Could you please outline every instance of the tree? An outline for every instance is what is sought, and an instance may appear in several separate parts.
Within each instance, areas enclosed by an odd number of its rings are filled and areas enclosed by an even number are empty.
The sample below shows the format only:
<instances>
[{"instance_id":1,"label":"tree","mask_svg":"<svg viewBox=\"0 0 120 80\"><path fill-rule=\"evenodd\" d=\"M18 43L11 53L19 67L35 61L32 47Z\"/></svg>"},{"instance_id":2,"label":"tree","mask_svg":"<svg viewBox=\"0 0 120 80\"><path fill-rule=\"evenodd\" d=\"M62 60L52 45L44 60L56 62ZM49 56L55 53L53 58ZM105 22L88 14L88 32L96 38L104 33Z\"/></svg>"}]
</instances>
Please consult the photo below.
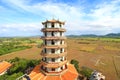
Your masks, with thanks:
<instances>
[{"instance_id":1,"label":"tree","mask_svg":"<svg viewBox=\"0 0 120 80\"><path fill-rule=\"evenodd\" d=\"M73 59L73 61L72 59L70 63L74 65L78 73L80 73L79 62L78 61Z\"/></svg>"}]
</instances>

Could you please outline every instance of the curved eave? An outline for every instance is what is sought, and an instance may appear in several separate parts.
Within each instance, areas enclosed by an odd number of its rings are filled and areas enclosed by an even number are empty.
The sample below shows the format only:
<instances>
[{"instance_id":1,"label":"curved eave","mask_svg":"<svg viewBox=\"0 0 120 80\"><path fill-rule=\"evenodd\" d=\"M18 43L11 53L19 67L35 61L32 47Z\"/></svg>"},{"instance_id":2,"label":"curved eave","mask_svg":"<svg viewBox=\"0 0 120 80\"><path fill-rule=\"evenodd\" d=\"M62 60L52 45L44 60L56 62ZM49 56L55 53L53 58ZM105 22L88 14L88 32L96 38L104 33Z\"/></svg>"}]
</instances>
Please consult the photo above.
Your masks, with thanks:
<instances>
[{"instance_id":1,"label":"curved eave","mask_svg":"<svg viewBox=\"0 0 120 80\"><path fill-rule=\"evenodd\" d=\"M65 56L67 55L67 52L62 52L64 53L56 54L53 53L49 54L45 53L41 53L42 56L51 58L55 58Z\"/></svg>"},{"instance_id":2,"label":"curved eave","mask_svg":"<svg viewBox=\"0 0 120 80\"><path fill-rule=\"evenodd\" d=\"M51 68L57 68L62 66L66 64L67 64L67 60L64 61L56 63L55 62L53 63L48 63L41 61L41 63L44 67Z\"/></svg>"},{"instance_id":3,"label":"curved eave","mask_svg":"<svg viewBox=\"0 0 120 80\"><path fill-rule=\"evenodd\" d=\"M65 44L63 45L49 45L51 46L44 45L43 48L52 49L64 48L68 46Z\"/></svg>"},{"instance_id":4,"label":"curved eave","mask_svg":"<svg viewBox=\"0 0 120 80\"><path fill-rule=\"evenodd\" d=\"M59 32L65 32L66 30L67 29L59 28L42 28L41 31L44 32L52 32L50 31Z\"/></svg>"},{"instance_id":5,"label":"curved eave","mask_svg":"<svg viewBox=\"0 0 120 80\"><path fill-rule=\"evenodd\" d=\"M79 75L74 67L75 66L70 64L66 65L68 66L68 68L60 73L61 74L57 73L54 74L52 73L53 74L45 72L40 69L41 65L42 64L38 65L31 71L32 72L28 75L30 79L31 80L77 80L78 76Z\"/></svg>"},{"instance_id":6,"label":"curved eave","mask_svg":"<svg viewBox=\"0 0 120 80\"><path fill-rule=\"evenodd\" d=\"M60 37L62 36L58 37L57 36L55 37L46 37L42 36L41 39L46 40L64 40L68 38L66 37Z\"/></svg>"},{"instance_id":7,"label":"curved eave","mask_svg":"<svg viewBox=\"0 0 120 80\"><path fill-rule=\"evenodd\" d=\"M64 25L66 23L58 20L48 20L44 22L42 22L42 24L49 23L59 23Z\"/></svg>"}]
</instances>

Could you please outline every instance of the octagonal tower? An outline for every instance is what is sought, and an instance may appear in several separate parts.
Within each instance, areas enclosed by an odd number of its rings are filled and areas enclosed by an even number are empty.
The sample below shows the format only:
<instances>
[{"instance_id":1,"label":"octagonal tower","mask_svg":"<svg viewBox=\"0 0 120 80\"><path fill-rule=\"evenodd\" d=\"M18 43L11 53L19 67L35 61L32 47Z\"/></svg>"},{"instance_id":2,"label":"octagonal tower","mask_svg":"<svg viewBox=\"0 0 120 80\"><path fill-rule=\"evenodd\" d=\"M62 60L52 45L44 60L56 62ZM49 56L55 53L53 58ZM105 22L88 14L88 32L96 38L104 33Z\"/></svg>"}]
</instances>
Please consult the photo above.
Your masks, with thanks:
<instances>
[{"instance_id":1,"label":"octagonal tower","mask_svg":"<svg viewBox=\"0 0 120 80\"><path fill-rule=\"evenodd\" d=\"M64 33L66 30L62 27L64 26L64 22L58 21L60 20L53 20L55 19L43 22L42 23L44 27L41 31L42 31L44 36L42 36L43 42L43 49L41 53L42 57L42 64L41 68L44 73L50 75L48 74L52 75L50 74L55 75L53 74L58 75L63 71L67 69L67 58L66 54L67 56L66 45L66 40L65 42L66 36L65 38Z\"/></svg>"},{"instance_id":2,"label":"octagonal tower","mask_svg":"<svg viewBox=\"0 0 120 80\"><path fill-rule=\"evenodd\" d=\"M64 33L66 30L64 29L64 25L65 23L61 21L53 19L51 20L47 20L44 22L42 22L43 26L44 27L40 30L43 32L43 36L41 38L43 41L42 50L40 54L42 55L42 59L40 64L35 67L29 75L30 80L77 80L78 74L76 70L73 65L68 63L67 60L67 51L66 46L67 48L66 42L66 38L64 34Z\"/></svg>"}]
</instances>

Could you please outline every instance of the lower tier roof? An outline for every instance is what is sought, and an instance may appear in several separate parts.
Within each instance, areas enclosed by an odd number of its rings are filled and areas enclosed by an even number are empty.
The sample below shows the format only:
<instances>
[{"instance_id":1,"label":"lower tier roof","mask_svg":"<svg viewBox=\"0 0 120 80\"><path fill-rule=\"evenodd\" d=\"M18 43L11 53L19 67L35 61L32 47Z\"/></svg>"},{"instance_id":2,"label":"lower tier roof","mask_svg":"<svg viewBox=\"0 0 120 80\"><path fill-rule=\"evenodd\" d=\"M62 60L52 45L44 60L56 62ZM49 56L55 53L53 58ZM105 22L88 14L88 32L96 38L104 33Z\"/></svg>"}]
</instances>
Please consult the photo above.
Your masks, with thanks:
<instances>
[{"instance_id":1,"label":"lower tier roof","mask_svg":"<svg viewBox=\"0 0 120 80\"><path fill-rule=\"evenodd\" d=\"M40 66L42 65L37 65L29 75L30 79L31 80L76 80L78 76L78 74L76 70L73 65L69 64L68 65L68 70L62 74L58 75L53 75L55 76L51 75L45 75L41 72L40 71Z\"/></svg>"}]
</instances>

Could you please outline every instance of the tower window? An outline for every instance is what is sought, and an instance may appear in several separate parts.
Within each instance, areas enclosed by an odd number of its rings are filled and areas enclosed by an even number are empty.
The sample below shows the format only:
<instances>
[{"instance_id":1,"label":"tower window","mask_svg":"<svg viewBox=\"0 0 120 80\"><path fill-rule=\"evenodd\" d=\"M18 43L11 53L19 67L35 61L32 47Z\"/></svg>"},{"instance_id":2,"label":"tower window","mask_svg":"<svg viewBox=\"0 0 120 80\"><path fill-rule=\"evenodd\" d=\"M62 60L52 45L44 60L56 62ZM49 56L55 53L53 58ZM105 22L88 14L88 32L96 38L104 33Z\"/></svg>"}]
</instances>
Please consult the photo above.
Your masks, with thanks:
<instances>
[{"instance_id":1,"label":"tower window","mask_svg":"<svg viewBox=\"0 0 120 80\"><path fill-rule=\"evenodd\" d=\"M62 36L62 32L60 32L60 36Z\"/></svg>"},{"instance_id":2,"label":"tower window","mask_svg":"<svg viewBox=\"0 0 120 80\"><path fill-rule=\"evenodd\" d=\"M52 68L52 71L55 71L55 68Z\"/></svg>"},{"instance_id":3,"label":"tower window","mask_svg":"<svg viewBox=\"0 0 120 80\"><path fill-rule=\"evenodd\" d=\"M63 70L63 67L60 68Z\"/></svg>"},{"instance_id":4,"label":"tower window","mask_svg":"<svg viewBox=\"0 0 120 80\"><path fill-rule=\"evenodd\" d=\"M54 36L54 32L50 33L53 35L51 36Z\"/></svg>"},{"instance_id":5,"label":"tower window","mask_svg":"<svg viewBox=\"0 0 120 80\"><path fill-rule=\"evenodd\" d=\"M44 33L46 38L47 35L47 32Z\"/></svg>"},{"instance_id":6,"label":"tower window","mask_svg":"<svg viewBox=\"0 0 120 80\"><path fill-rule=\"evenodd\" d=\"M61 26L63 25L59 24L60 27L63 27Z\"/></svg>"},{"instance_id":7,"label":"tower window","mask_svg":"<svg viewBox=\"0 0 120 80\"><path fill-rule=\"evenodd\" d=\"M50 59L53 61L51 62L55 62L55 58Z\"/></svg>"},{"instance_id":8,"label":"tower window","mask_svg":"<svg viewBox=\"0 0 120 80\"><path fill-rule=\"evenodd\" d=\"M55 49L51 49L51 53L55 53Z\"/></svg>"},{"instance_id":9,"label":"tower window","mask_svg":"<svg viewBox=\"0 0 120 80\"><path fill-rule=\"evenodd\" d=\"M45 45L47 45L47 41L45 39Z\"/></svg>"},{"instance_id":10,"label":"tower window","mask_svg":"<svg viewBox=\"0 0 120 80\"><path fill-rule=\"evenodd\" d=\"M52 28L54 28L54 23L51 23Z\"/></svg>"},{"instance_id":11,"label":"tower window","mask_svg":"<svg viewBox=\"0 0 120 80\"><path fill-rule=\"evenodd\" d=\"M45 54L47 52L46 48L44 48Z\"/></svg>"},{"instance_id":12,"label":"tower window","mask_svg":"<svg viewBox=\"0 0 120 80\"><path fill-rule=\"evenodd\" d=\"M47 28L47 24L45 24L45 28Z\"/></svg>"},{"instance_id":13,"label":"tower window","mask_svg":"<svg viewBox=\"0 0 120 80\"><path fill-rule=\"evenodd\" d=\"M65 68L67 68L67 65L65 65Z\"/></svg>"},{"instance_id":14,"label":"tower window","mask_svg":"<svg viewBox=\"0 0 120 80\"><path fill-rule=\"evenodd\" d=\"M62 57L60 61L63 61Z\"/></svg>"},{"instance_id":15,"label":"tower window","mask_svg":"<svg viewBox=\"0 0 120 80\"><path fill-rule=\"evenodd\" d=\"M62 53L62 47L60 50L60 53Z\"/></svg>"},{"instance_id":16,"label":"tower window","mask_svg":"<svg viewBox=\"0 0 120 80\"><path fill-rule=\"evenodd\" d=\"M56 43L52 40L51 43L53 45Z\"/></svg>"},{"instance_id":17,"label":"tower window","mask_svg":"<svg viewBox=\"0 0 120 80\"><path fill-rule=\"evenodd\" d=\"M61 39L60 44L62 44L62 40Z\"/></svg>"}]
</instances>

